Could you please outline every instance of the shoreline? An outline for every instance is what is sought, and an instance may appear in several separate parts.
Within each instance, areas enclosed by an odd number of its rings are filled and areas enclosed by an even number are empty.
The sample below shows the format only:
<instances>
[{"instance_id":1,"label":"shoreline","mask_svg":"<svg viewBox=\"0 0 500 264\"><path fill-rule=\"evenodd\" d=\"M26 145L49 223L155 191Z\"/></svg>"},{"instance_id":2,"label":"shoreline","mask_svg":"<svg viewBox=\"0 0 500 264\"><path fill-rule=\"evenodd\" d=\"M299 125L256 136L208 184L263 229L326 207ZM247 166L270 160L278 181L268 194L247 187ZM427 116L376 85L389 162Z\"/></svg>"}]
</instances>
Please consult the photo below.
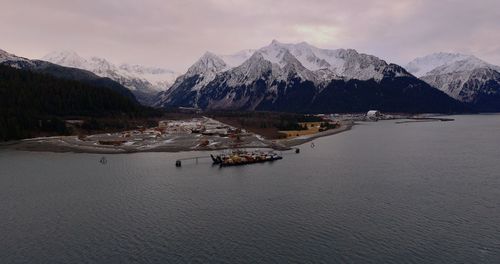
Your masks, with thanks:
<instances>
[{"instance_id":1,"label":"shoreline","mask_svg":"<svg viewBox=\"0 0 500 264\"><path fill-rule=\"evenodd\" d=\"M302 136L290 139L277 140L279 141L278 143L289 149L296 146L312 141L315 139L325 137L331 136L345 132L351 130L354 125L355 127L356 123L354 122L348 122L350 123L345 123L343 124L338 128L333 129L309 135Z\"/></svg>"},{"instance_id":2,"label":"shoreline","mask_svg":"<svg viewBox=\"0 0 500 264\"><path fill-rule=\"evenodd\" d=\"M80 140L75 136L61 136L43 137L13 141L5 142L0 143L0 150L9 150L39 152L62 153L106 154L117 154L150 153L158 152L171 153L201 151L217 151L233 149L253 149L266 148L281 151L291 150L298 146L314 140L314 139L336 135L350 130L357 124L354 120L342 121L341 126L337 128L309 135L305 135L289 139L278 139L274 140L266 139L259 135L251 133L247 135L247 139L242 142L238 145L233 145L227 142L221 142L204 147L188 142L183 141L166 144L162 141L152 142L152 144L138 147L126 146L115 146L92 144L88 142ZM412 117L408 118L403 118L387 119L395 121L398 124L429 122L445 122L452 121L455 119L434 117ZM189 135L192 140L196 139L197 135Z\"/></svg>"},{"instance_id":3,"label":"shoreline","mask_svg":"<svg viewBox=\"0 0 500 264\"><path fill-rule=\"evenodd\" d=\"M43 138L37 138L6 142L0 144L0 150L11 150L35 152L68 153L97 154L122 154L163 152L168 153L173 153L193 151L217 151L231 149L266 148L283 151L290 150L297 146L311 141L317 138L331 136L348 131L355 125L354 121L343 124L338 128L325 131L310 135L289 139L274 140L262 139L258 142L252 142L238 147L230 146L217 146L203 147L187 145L174 145L168 146L164 145L148 148L128 148L120 146L85 145L79 143L76 136L66 136Z\"/></svg>"}]
</instances>

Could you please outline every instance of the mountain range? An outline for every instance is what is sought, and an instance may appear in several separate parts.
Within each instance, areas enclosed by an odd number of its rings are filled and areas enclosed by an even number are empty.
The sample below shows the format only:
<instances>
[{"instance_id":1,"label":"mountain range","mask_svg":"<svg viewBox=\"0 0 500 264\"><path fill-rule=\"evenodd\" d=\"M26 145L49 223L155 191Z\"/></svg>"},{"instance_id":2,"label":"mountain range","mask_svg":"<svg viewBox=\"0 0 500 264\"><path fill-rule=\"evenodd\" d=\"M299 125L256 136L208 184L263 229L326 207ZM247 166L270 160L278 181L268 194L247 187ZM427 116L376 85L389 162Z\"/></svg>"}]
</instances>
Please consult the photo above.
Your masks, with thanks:
<instances>
[{"instance_id":1,"label":"mountain range","mask_svg":"<svg viewBox=\"0 0 500 264\"><path fill-rule=\"evenodd\" d=\"M137 65L124 64L118 65L114 64L103 58L95 57L85 58L73 51L59 51L57 52L52 52L43 57L41 60L51 62L63 66L81 69L89 71L101 77L106 77L111 79L130 89L139 101L143 104L150 105L158 92L168 89L173 83L179 74L173 71L166 69L154 67L148 67Z\"/></svg>"},{"instance_id":2,"label":"mountain range","mask_svg":"<svg viewBox=\"0 0 500 264\"><path fill-rule=\"evenodd\" d=\"M403 68L395 64L390 64L374 56L360 53L352 49L341 49L331 50L317 48L305 42L294 44L280 43L274 39L269 45L256 50L225 56L221 56L208 52L190 67L185 74L178 77L170 89L159 94L154 106L159 107L195 107L203 109L286 111L295 112L357 112L375 109L391 112L452 112L465 110L462 105L444 93L412 75Z\"/></svg>"},{"instance_id":3,"label":"mountain range","mask_svg":"<svg viewBox=\"0 0 500 264\"><path fill-rule=\"evenodd\" d=\"M424 57L418 58L410 62L406 67L409 71L424 81L446 93L453 98L469 105L477 111L486 112L495 112L500 111L500 67L486 62L472 55L468 55L453 53L436 53Z\"/></svg>"},{"instance_id":4,"label":"mountain range","mask_svg":"<svg viewBox=\"0 0 500 264\"><path fill-rule=\"evenodd\" d=\"M41 60L32 60L12 54L2 50L0 50L0 65L9 66L18 69L49 75L58 78L82 82L101 88L110 89L123 95L136 102L136 98L130 90L117 82L105 77L101 77L89 71L70 67L66 67L56 64Z\"/></svg>"},{"instance_id":5,"label":"mountain range","mask_svg":"<svg viewBox=\"0 0 500 264\"><path fill-rule=\"evenodd\" d=\"M207 110L254 110L316 113L339 112L359 112L376 109L388 112L436 112L445 113L471 111L490 112L500 111L500 68L471 55L452 53L436 53L415 59L404 67L384 61L376 56L360 53L353 49L321 49L304 42L293 44L274 41L262 48L245 50L229 55L222 55L206 52L182 75L166 69L125 64L117 65L98 57L83 58L73 51L53 52L38 60L29 60L0 50L0 64L75 80L103 83L111 88L138 99L143 104L161 108L192 107Z\"/></svg>"}]
</instances>

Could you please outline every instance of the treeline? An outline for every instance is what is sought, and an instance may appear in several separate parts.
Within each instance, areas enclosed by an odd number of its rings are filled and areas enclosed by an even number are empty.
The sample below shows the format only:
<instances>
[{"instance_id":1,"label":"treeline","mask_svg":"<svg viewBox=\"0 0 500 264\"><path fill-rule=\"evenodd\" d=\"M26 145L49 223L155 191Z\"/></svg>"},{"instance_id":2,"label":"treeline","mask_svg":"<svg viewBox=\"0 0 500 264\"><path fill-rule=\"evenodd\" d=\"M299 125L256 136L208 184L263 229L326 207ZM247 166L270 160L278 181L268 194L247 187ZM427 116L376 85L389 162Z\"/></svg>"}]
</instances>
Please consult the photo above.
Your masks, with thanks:
<instances>
[{"instance_id":1,"label":"treeline","mask_svg":"<svg viewBox=\"0 0 500 264\"><path fill-rule=\"evenodd\" d=\"M228 111L213 111L207 115L217 118L223 117L235 120L240 127L247 128L259 128L263 129L268 128L273 128L284 131L289 130L303 130L308 129L299 123L308 122L322 122L321 118L313 115L309 115L289 113L269 112L250 112Z\"/></svg>"},{"instance_id":2,"label":"treeline","mask_svg":"<svg viewBox=\"0 0 500 264\"><path fill-rule=\"evenodd\" d=\"M37 135L41 132L60 134L67 133L64 118L73 116L97 118L115 116L132 118L137 117L142 117L161 114L156 110L141 106L132 99L128 97L110 89L82 82L56 78L48 75L22 70L0 65L0 141L25 138Z\"/></svg>"}]
</instances>

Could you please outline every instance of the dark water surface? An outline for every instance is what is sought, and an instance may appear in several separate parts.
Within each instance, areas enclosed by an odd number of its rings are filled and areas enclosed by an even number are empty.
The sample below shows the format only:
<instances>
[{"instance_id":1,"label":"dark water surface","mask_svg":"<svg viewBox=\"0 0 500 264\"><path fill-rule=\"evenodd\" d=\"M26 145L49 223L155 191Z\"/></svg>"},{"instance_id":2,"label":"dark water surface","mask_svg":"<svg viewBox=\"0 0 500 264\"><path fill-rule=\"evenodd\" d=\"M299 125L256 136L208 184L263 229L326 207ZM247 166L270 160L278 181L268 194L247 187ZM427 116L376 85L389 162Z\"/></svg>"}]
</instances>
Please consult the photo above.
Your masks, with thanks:
<instances>
[{"instance_id":1,"label":"dark water surface","mask_svg":"<svg viewBox=\"0 0 500 264\"><path fill-rule=\"evenodd\" d=\"M315 149L308 144L301 146L301 154L286 155L284 160L273 163L230 168L211 167L208 162L175 168L174 160L201 153L147 153L124 155L107 155L107 165L98 163L102 155L41 153L0 151L0 263L340 263L500 263L500 115L477 116L456 116L456 121L398 124L393 121L362 124L345 133L315 140Z\"/></svg>"}]
</instances>

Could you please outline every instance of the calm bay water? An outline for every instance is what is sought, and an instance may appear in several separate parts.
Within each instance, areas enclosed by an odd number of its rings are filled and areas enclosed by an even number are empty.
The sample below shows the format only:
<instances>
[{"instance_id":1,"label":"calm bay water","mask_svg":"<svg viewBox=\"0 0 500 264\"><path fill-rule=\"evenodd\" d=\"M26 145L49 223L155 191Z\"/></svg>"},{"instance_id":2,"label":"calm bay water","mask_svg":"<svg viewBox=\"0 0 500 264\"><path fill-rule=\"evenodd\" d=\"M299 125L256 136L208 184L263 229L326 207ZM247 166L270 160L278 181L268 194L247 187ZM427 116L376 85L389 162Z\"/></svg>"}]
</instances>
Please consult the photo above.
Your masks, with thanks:
<instances>
[{"instance_id":1,"label":"calm bay water","mask_svg":"<svg viewBox=\"0 0 500 264\"><path fill-rule=\"evenodd\" d=\"M309 143L301 146L302 153L285 155L284 160L273 163L221 169L210 165L208 161L192 164L184 163L182 168L174 168L175 159L201 153L147 153L124 155L106 155L108 162L105 166L98 162L103 155L42 153L0 151L0 263L339 263L500 263L500 115L475 116L455 116L456 121L400 124L390 121L362 124L345 133L315 140L315 147L311 148Z\"/></svg>"}]
</instances>

